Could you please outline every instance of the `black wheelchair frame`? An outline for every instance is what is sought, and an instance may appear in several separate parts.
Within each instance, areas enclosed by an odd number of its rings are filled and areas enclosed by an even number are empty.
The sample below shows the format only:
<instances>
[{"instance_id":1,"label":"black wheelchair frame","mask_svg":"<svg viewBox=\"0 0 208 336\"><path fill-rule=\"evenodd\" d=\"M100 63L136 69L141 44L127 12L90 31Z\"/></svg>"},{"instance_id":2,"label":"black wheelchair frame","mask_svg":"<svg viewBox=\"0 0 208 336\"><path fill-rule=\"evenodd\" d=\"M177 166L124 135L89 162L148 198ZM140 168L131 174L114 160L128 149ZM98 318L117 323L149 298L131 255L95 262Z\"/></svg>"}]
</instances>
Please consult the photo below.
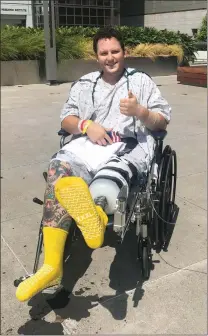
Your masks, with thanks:
<instances>
[{"instance_id":1,"label":"black wheelchair frame","mask_svg":"<svg viewBox=\"0 0 208 336\"><path fill-rule=\"evenodd\" d=\"M122 190L118 196L117 203L117 211L114 216L109 216L109 221L108 226L112 226L117 233L120 241L122 243L126 233L131 225L135 225L136 229L137 241L138 246L137 251L137 257L140 262L143 279L147 280L150 275L152 256L152 249L158 253L162 250L166 250L169 239L169 234L174 224L173 220L175 208L176 180L177 180L177 161L176 152L168 145L164 148L164 139L167 133L165 130L159 132L152 132L155 142L155 150L153 159L151 165L150 170L147 175L145 173L139 180L135 181L130 190L130 194L127 196L126 191ZM41 221L34 265L33 270L33 274L37 273L43 243L42 222ZM70 245L78 238L80 233L74 222L71 226L69 235ZM64 146L67 138L71 135L62 129L57 134L61 136L60 143L60 149ZM14 281L15 288L29 276L25 276ZM42 201L35 197L33 201L38 204L43 205ZM45 171L43 174L45 181L47 181L47 174ZM50 289L43 291L50 294Z\"/></svg>"}]
</instances>

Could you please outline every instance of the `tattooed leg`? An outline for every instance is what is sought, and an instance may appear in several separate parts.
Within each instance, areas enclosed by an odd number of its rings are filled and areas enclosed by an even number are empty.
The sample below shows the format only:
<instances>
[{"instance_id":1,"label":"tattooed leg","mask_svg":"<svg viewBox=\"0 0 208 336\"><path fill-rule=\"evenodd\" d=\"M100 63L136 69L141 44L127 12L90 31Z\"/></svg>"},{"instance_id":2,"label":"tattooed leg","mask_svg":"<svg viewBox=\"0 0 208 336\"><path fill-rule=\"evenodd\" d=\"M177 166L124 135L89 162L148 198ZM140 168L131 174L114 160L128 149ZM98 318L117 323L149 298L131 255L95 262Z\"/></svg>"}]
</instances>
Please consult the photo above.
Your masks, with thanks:
<instances>
[{"instance_id":1,"label":"tattooed leg","mask_svg":"<svg viewBox=\"0 0 208 336\"><path fill-rule=\"evenodd\" d=\"M58 180L64 177L72 175L70 165L66 162L61 161L57 160L50 161L48 172L47 184L46 188L44 200L43 219L43 227L53 227L62 229L68 232L70 227L71 222L71 218L65 209L60 205L55 196L54 186Z\"/></svg>"},{"instance_id":2,"label":"tattooed leg","mask_svg":"<svg viewBox=\"0 0 208 336\"><path fill-rule=\"evenodd\" d=\"M16 292L16 296L19 301L26 301L44 289L56 285L60 285L63 274L63 255L66 241L71 222L71 218L58 202L55 197L54 188L55 183L63 177L71 175L71 170L69 164L54 159L49 166L47 184L45 195L44 209L43 214L43 225L44 253L44 262L41 268L33 275L21 283L18 287Z\"/></svg>"}]
</instances>

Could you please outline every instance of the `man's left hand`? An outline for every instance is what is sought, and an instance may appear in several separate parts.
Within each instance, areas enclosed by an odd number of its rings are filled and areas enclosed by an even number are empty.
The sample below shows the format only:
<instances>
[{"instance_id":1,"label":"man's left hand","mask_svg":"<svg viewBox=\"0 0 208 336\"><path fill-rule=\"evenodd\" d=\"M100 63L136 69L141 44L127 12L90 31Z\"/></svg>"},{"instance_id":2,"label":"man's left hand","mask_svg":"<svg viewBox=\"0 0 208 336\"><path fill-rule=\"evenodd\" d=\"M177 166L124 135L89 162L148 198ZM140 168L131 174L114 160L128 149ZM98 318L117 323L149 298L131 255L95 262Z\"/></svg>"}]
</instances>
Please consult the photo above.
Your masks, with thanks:
<instances>
[{"instance_id":1,"label":"man's left hand","mask_svg":"<svg viewBox=\"0 0 208 336\"><path fill-rule=\"evenodd\" d=\"M120 110L121 114L123 114L127 116L138 116L139 109L140 107L140 103L139 105L136 97L130 90L128 93L128 98L120 100ZM141 107L142 109L142 106Z\"/></svg>"}]
</instances>

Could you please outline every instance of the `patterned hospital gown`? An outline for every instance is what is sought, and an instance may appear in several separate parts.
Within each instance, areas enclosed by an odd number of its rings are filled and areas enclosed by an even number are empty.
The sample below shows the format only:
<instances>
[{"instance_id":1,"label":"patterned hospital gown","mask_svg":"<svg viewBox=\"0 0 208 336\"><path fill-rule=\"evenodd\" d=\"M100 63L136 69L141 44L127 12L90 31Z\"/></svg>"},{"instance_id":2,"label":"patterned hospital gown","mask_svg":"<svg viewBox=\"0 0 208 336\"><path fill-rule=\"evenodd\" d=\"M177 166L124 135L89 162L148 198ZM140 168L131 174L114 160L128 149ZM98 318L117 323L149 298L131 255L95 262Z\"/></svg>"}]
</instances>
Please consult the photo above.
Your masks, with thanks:
<instances>
[{"instance_id":1,"label":"patterned hospital gown","mask_svg":"<svg viewBox=\"0 0 208 336\"><path fill-rule=\"evenodd\" d=\"M151 78L147 74L128 67L119 81L115 85L111 85L102 80L100 72L93 72L86 75L73 84L70 90L68 98L61 112L61 122L68 116L72 115L84 119L91 119L106 128L113 128L114 131L118 131L122 137L132 137L137 138L138 144L131 153L125 155L125 158L136 166L139 171L146 171L153 154L154 140L150 132L140 121L135 118L122 115L119 108L120 100L128 97L128 90L131 90L133 94L137 97L139 103L151 111L155 111L163 115L169 124L171 116L171 109L168 103L162 96L158 88ZM81 160L73 154L66 151L63 146L62 154L59 153L56 158L66 160L73 165L76 172L76 167L80 170ZM86 171L86 166L82 168Z\"/></svg>"}]
</instances>

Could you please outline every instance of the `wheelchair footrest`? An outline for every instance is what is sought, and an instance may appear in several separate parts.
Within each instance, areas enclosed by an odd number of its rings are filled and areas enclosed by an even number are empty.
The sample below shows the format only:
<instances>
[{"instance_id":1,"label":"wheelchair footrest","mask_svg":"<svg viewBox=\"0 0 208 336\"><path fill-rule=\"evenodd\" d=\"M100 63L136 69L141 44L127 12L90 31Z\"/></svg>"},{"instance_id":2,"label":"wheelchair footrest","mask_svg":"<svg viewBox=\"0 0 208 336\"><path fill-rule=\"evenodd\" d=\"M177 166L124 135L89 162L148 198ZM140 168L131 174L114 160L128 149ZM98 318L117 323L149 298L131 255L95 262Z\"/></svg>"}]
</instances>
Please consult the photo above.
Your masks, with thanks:
<instances>
[{"instance_id":1,"label":"wheelchair footrest","mask_svg":"<svg viewBox=\"0 0 208 336\"><path fill-rule=\"evenodd\" d=\"M30 274L30 275L23 276L18 279L14 280L14 283L13 283L15 287L18 287L21 282L22 282L33 275L34 274Z\"/></svg>"},{"instance_id":2,"label":"wheelchair footrest","mask_svg":"<svg viewBox=\"0 0 208 336\"><path fill-rule=\"evenodd\" d=\"M45 288L42 292L43 294L52 295L56 294L57 293L63 289L64 288L63 285L56 285L51 287Z\"/></svg>"},{"instance_id":3,"label":"wheelchair footrest","mask_svg":"<svg viewBox=\"0 0 208 336\"><path fill-rule=\"evenodd\" d=\"M45 290L40 291L44 294L53 295L57 293L63 289L64 288L63 285L59 285L61 284L53 286L43 289ZM35 274L31 274L29 275L23 276L18 279L14 280L14 283L13 283L15 287L18 287L20 283L32 276Z\"/></svg>"}]
</instances>

